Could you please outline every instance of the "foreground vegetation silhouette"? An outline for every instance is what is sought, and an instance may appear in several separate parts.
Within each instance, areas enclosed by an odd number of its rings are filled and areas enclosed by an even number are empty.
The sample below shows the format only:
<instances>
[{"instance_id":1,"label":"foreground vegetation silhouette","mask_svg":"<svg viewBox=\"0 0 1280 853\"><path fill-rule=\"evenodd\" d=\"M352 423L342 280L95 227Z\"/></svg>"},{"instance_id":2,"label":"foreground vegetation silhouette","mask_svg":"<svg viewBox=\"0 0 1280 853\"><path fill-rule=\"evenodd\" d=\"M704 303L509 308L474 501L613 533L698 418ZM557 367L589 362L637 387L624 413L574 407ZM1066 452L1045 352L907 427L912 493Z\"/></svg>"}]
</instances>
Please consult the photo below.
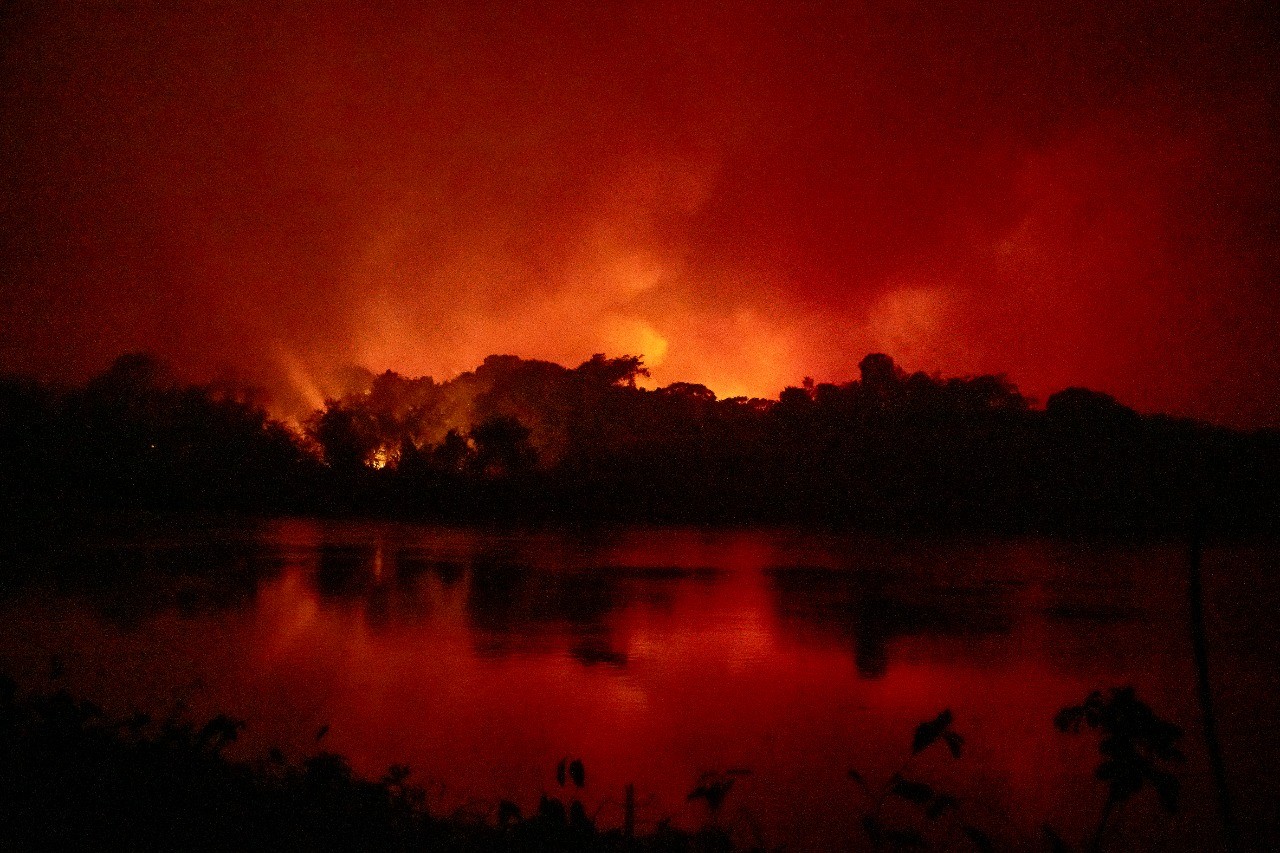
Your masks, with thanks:
<instances>
[{"instance_id":1,"label":"foreground vegetation silhouette","mask_svg":"<svg viewBox=\"0 0 1280 853\"><path fill-rule=\"evenodd\" d=\"M377 781L359 778L342 756L321 750L295 763L274 749L258 760L238 761L226 756L245 723L222 715L196 726L176 712L159 722L137 713L119 719L63 691L19 695L13 680L0 676L0 795L8 807L0 812L0 843L5 849L275 851L545 850L726 851L737 849L719 814L737 779L751 774L746 767L702 774L687 797L706 804L708 819L700 830L681 830L665 819L638 833L634 789L627 786L622 827L601 828L580 797L587 776L582 760L565 757L556 768L557 796L544 792L530 815L505 799L487 813L432 814L425 790L410 783L411 769L395 764ZM1048 825L1037 843L1018 838L1004 840L969 817L969 803L917 776L914 760L930 749L944 749L959 761L965 740L954 728L950 709L917 726L906 761L876 790L855 769L848 773L863 795L859 806L866 847L873 850L968 849L984 852L1037 846L1050 851L1105 849L1105 830L1115 810L1150 786L1168 811L1177 810L1177 777L1160 765L1182 758L1175 745L1181 733L1125 688L1090 695L1082 705L1063 709L1054 721L1062 731L1099 730L1101 759L1096 776L1107 785L1106 804L1096 830L1076 849Z\"/></svg>"},{"instance_id":2,"label":"foreground vegetation silhouette","mask_svg":"<svg viewBox=\"0 0 1280 853\"><path fill-rule=\"evenodd\" d=\"M56 388L17 378L0 382L0 506L12 518L122 510L393 515L420 518L570 522L582 520L718 523L815 523L848 527L1118 534L1183 532L1195 522L1208 533L1275 533L1280 527L1280 430L1242 432L1164 415L1140 415L1104 394L1077 388L1062 390L1037 409L1001 376L950 378L903 373L886 354L868 355L853 382L788 387L775 399L719 399L706 387L682 382L651 391L636 386L646 372L639 357L595 357L575 368L499 355L451 381L352 373L348 389L296 427L271 420L253 394L242 390L179 384L153 357L125 355L83 388Z\"/></svg>"}]
</instances>

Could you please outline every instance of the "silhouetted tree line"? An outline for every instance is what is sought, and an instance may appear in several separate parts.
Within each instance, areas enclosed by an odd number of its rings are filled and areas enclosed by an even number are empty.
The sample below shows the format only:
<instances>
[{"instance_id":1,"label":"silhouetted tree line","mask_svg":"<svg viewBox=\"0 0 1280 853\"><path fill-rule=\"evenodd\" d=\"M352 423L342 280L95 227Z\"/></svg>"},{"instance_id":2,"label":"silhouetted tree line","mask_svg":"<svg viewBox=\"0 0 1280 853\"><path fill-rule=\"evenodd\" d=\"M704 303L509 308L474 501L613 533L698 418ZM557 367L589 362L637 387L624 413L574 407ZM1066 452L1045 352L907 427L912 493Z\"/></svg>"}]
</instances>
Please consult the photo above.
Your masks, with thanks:
<instances>
[{"instance_id":1,"label":"silhouetted tree line","mask_svg":"<svg viewBox=\"0 0 1280 853\"><path fill-rule=\"evenodd\" d=\"M145 354L123 355L83 388L60 389L17 378L0 382L0 505L17 514L52 512L67 514L95 510L204 510L266 512L295 506L321 466L306 454L295 433L269 417L251 392L179 384L159 361Z\"/></svg>"},{"instance_id":2,"label":"silhouetted tree line","mask_svg":"<svg viewBox=\"0 0 1280 853\"><path fill-rule=\"evenodd\" d=\"M153 358L127 355L83 388L61 390L18 379L0 383L0 487L12 509L34 506L390 514L434 518L558 520L602 519L716 523L805 522L868 527L1101 533L1171 532L1195 523L1216 531L1275 531L1280 513L1280 431L1243 432L1165 415L1142 416L1107 395L1077 387L1058 392L1037 409L1002 375L948 379L900 370L887 355L873 354L861 361L859 379L844 384L812 383L784 389L777 400L717 397L704 386L682 382L651 391L636 386L647 373L640 358L596 356L575 368L509 356L490 356L481 366L450 381L368 374L351 392L330 400L297 431L271 420L250 395L176 384Z\"/></svg>"}]
</instances>

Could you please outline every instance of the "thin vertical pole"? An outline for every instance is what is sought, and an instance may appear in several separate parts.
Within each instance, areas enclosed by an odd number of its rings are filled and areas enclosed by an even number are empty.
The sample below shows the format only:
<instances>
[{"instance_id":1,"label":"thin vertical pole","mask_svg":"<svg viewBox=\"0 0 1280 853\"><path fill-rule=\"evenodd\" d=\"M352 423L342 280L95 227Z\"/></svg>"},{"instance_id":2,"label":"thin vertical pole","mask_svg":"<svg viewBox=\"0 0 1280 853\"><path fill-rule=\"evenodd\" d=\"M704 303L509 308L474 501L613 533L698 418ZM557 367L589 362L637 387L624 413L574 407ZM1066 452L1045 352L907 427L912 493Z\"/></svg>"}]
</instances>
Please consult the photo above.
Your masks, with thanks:
<instances>
[{"instance_id":1,"label":"thin vertical pole","mask_svg":"<svg viewBox=\"0 0 1280 853\"><path fill-rule=\"evenodd\" d=\"M1216 717L1213 708L1211 683L1209 677L1207 643L1204 615L1202 573L1202 547L1200 525L1194 522L1191 538L1189 576L1189 595L1191 632L1196 671L1198 697L1202 715L1202 728L1213 777L1226 848L1229 853L1237 853L1240 849L1238 828L1235 823L1223 756L1217 734Z\"/></svg>"},{"instance_id":2,"label":"thin vertical pole","mask_svg":"<svg viewBox=\"0 0 1280 853\"><path fill-rule=\"evenodd\" d=\"M624 834L625 838L632 838L634 835L635 819L635 796L634 783L627 785L625 791Z\"/></svg>"}]
</instances>

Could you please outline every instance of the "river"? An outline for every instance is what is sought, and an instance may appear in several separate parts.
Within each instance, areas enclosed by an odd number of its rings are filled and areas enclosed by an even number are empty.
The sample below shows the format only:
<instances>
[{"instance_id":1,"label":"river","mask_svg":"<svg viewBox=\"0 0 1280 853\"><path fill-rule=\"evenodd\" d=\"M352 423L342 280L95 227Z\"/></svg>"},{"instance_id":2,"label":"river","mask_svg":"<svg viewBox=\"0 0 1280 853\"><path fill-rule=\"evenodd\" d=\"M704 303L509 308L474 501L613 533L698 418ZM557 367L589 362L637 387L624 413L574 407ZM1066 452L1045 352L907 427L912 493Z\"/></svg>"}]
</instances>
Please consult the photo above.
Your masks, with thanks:
<instances>
[{"instance_id":1,"label":"river","mask_svg":"<svg viewBox=\"0 0 1280 853\"><path fill-rule=\"evenodd\" d=\"M583 760L587 784L578 795L602 824L620 824L624 788L634 784L640 829L667 818L688 827L713 818L742 841L810 850L866 846L859 819L875 807L876 791L908 760L914 727L948 707L966 743L958 760L940 743L908 762L902 774L953 794L961 806L933 822L895 801L879 808L885 819L920 823L929 839L958 848L962 825L977 826L1004 846L1034 844L1046 822L1075 844L1096 822L1106 791L1093 777L1097 736L1058 733L1053 714L1097 689L1129 685L1159 713L1183 726L1182 809L1167 817L1147 790L1122 810L1107 838L1107 849L1193 850L1218 848L1219 832L1196 703L1187 613L1185 549L1174 545L1102 545L1026 539L911 539L789 531L620 528L582 532L511 532L384 523L291 521L168 527L144 533L92 536L48 551L0 596L0 666L28 690L64 685L118 713L137 707L157 715L179 706L195 717L223 711L249 722L237 752L248 758L276 745L294 760L322 748L344 754L360 772L377 777L392 763L407 763L436 811L492 814L501 798L530 809L543 791L560 796L554 768L562 757ZM1210 656L1228 772L1246 838L1262 850L1280 829L1276 777L1280 712L1280 631L1275 546L1208 548L1205 561ZM734 786L716 816L687 796L702 774L733 772Z\"/></svg>"}]
</instances>

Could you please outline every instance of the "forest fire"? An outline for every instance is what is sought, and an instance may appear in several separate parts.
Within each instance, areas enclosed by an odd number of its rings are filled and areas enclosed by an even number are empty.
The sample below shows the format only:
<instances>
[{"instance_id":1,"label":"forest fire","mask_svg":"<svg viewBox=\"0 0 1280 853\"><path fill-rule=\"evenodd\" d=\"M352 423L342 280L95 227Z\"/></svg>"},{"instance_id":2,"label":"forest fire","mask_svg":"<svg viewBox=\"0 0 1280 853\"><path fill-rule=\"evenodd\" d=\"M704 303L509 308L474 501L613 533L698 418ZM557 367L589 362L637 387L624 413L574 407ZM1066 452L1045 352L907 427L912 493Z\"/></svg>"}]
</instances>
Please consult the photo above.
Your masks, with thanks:
<instances>
[{"instance_id":1,"label":"forest fire","mask_svg":"<svg viewBox=\"0 0 1280 853\"><path fill-rule=\"evenodd\" d=\"M0 4L0 804L0 850L413 851L624 853L1073 850L1181 853L1280 849L1280 581L1275 570L1280 539L1280 6L1273 0L952 0L655 0L651 2L334 0L318 3L121 3L14 0Z\"/></svg>"},{"instance_id":2,"label":"forest fire","mask_svg":"<svg viewBox=\"0 0 1280 853\"><path fill-rule=\"evenodd\" d=\"M767 0L722 6L683 0L644 11L548 2L543 12L387 1L224 13L202 6L46 10L20 3L6 14L5 86L0 113L10 147L1 239L0 370L81 382L122 351L155 351L191 380L236 378L268 389L279 413L300 417L346 389L331 378L349 364L449 380L498 352L574 365L595 352L643 354L657 387L686 380L727 396L768 397L801 376L841 382L866 352L892 352L908 369L966 376L1012 371L1035 399L1076 384L1099 389L1142 411L1168 411L1246 427L1280 424L1280 299L1269 278L1276 254L1273 199L1278 185L1273 35L1267 4L1142 4L1117 10L1086 3L954 4L912 14L818 1L798 10Z\"/></svg>"},{"instance_id":3,"label":"forest fire","mask_svg":"<svg viewBox=\"0 0 1280 853\"><path fill-rule=\"evenodd\" d=\"M387 448L379 446L365 459L365 464L370 468L374 470L382 470L390 466L394 467L398 461L399 457Z\"/></svg>"}]
</instances>

